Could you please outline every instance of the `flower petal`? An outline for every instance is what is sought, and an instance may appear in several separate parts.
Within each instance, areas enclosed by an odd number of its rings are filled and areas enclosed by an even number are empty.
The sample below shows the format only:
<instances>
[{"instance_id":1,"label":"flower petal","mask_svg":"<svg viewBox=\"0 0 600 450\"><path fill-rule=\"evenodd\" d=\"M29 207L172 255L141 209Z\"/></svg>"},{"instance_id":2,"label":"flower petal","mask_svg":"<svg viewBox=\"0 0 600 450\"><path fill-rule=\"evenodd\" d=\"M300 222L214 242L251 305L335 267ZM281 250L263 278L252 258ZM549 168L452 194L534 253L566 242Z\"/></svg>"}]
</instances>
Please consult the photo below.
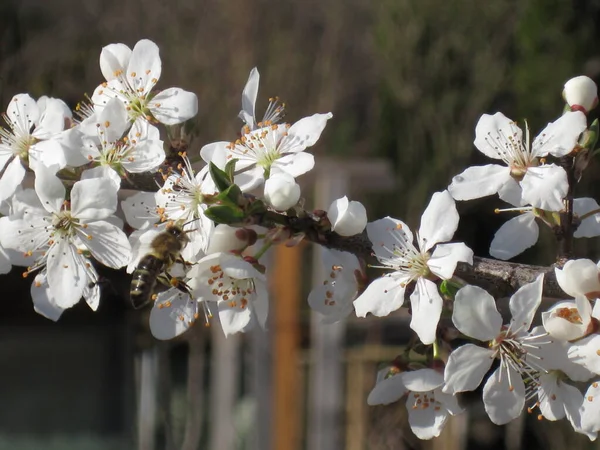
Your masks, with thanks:
<instances>
[{"instance_id":1,"label":"flower petal","mask_svg":"<svg viewBox=\"0 0 600 450\"><path fill-rule=\"evenodd\" d=\"M148 107L156 119L165 125L175 125L186 121L197 115L198 109L198 100L195 94L179 88L169 88L156 95L148 105Z\"/></svg>"},{"instance_id":2,"label":"flower petal","mask_svg":"<svg viewBox=\"0 0 600 450\"><path fill-rule=\"evenodd\" d=\"M555 268L555 273L558 284L565 293L572 297L592 295L597 297L600 292L599 267L594 262L588 259L579 259L575 260L568 260L562 269Z\"/></svg>"},{"instance_id":3,"label":"flower petal","mask_svg":"<svg viewBox=\"0 0 600 450\"><path fill-rule=\"evenodd\" d=\"M74 217L88 221L103 219L114 213L117 207L117 194L118 188L111 179L103 178L93 178L81 180L75 183L71 192L71 210Z\"/></svg>"},{"instance_id":4,"label":"flower petal","mask_svg":"<svg viewBox=\"0 0 600 450\"><path fill-rule=\"evenodd\" d=\"M459 175L454 176L451 183L447 189L455 200L470 200L487 196L497 193L510 179L510 169L504 166L491 164L491 165L469 167Z\"/></svg>"},{"instance_id":5,"label":"flower petal","mask_svg":"<svg viewBox=\"0 0 600 450\"><path fill-rule=\"evenodd\" d=\"M521 377L515 370L509 366L506 370L499 368L489 377L483 389L483 398L485 409L492 422L497 425L503 425L517 418L522 412L525 402L525 387Z\"/></svg>"},{"instance_id":6,"label":"flower petal","mask_svg":"<svg viewBox=\"0 0 600 450\"><path fill-rule=\"evenodd\" d=\"M426 368L405 372L403 375L403 381L408 390L415 392L427 392L439 388L444 382L443 375L435 370Z\"/></svg>"},{"instance_id":7,"label":"flower petal","mask_svg":"<svg viewBox=\"0 0 600 450\"><path fill-rule=\"evenodd\" d=\"M576 231L574 233L574 237L579 238L584 237L588 238L600 236L600 214L597 213L582 220ZM574 213L578 216L582 216L582 215L592 211L596 211L600 209L600 207L594 199L590 198L575 198L573 206Z\"/></svg>"},{"instance_id":8,"label":"flower petal","mask_svg":"<svg viewBox=\"0 0 600 450\"><path fill-rule=\"evenodd\" d=\"M57 305L56 301L50 292L46 277L45 271L36 275L33 283L32 283L30 291L35 311L39 314L51 320L56 321L60 318L65 309Z\"/></svg>"},{"instance_id":9,"label":"flower petal","mask_svg":"<svg viewBox=\"0 0 600 450\"><path fill-rule=\"evenodd\" d=\"M539 228L535 221L535 215L531 212L527 212L511 219L502 225L495 234L490 247L490 255L498 259L505 260L511 259L536 243L539 236Z\"/></svg>"},{"instance_id":10,"label":"flower petal","mask_svg":"<svg viewBox=\"0 0 600 450\"><path fill-rule=\"evenodd\" d=\"M281 140L279 149L281 153L291 153L300 152L307 148L312 146L317 142L327 123L333 116L330 112L325 114L317 114L301 119L289 128L285 137Z\"/></svg>"},{"instance_id":11,"label":"flower petal","mask_svg":"<svg viewBox=\"0 0 600 450\"><path fill-rule=\"evenodd\" d=\"M131 256L131 249L130 244L124 232L114 225L105 221L98 221L87 224L85 231L86 235L82 234L80 230L80 236L85 245L87 246L95 258L102 264L115 269L122 267L128 264Z\"/></svg>"},{"instance_id":12,"label":"flower petal","mask_svg":"<svg viewBox=\"0 0 600 450\"><path fill-rule=\"evenodd\" d=\"M75 258L74 254L75 250L65 238L59 238L55 244L48 249L47 268L47 279L51 297L55 299L57 306L65 309L73 306L79 302L88 281L83 265L82 258Z\"/></svg>"},{"instance_id":13,"label":"flower petal","mask_svg":"<svg viewBox=\"0 0 600 450\"><path fill-rule=\"evenodd\" d=\"M449 244L438 244L430 258L427 262L427 264L431 271L437 276L446 280L452 278L458 262L465 262L473 265L473 251L463 243L451 243Z\"/></svg>"},{"instance_id":14,"label":"flower petal","mask_svg":"<svg viewBox=\"0 0 600 450\"><path fill-rule=\"evenodd\" d=\"M374 280L358 298L353 302L356 312L357 317L365 317L369 312L376 316L381 317L389 315L392 312L400 308L404 302L404 294L405 290L400 281L390 276L384 276Z\"/></svg>"},{"instance_id":15,"label":"flower petal","mask_svg":"<svg viewBox=\"0 0 600 450\"><path fill-rule=\"evenodd\" d=\"M238 302L234 305L226 301L218 301L219 318L225 337L236 333L245 331L246 327L250 324L252 317L251 309L247 307L242 307Z\"/></svg>"},{"instance_id":16,"label":"flower petal","mask_svg":"<svg viewBox=\"0 0 600 450\"><path fill-rule=\"evenodd\" d=\"M136 43L131 54L127 68L126 76L129 86L140 96L148 94L161 76L161 72L162 66L158 46L153 42L147 39L142 39Z\"/></svg>"},{"instance_id":17,"label":"flower petal","mask_svg":"<svg viewBox=\"0 0 600 450\"><path fill-rule=\"evenodd\" d=\"M250 71L249 77L242 93L242 109L239 114L239 117L252 129L256 128L255 109L256 100L258 92L260 76L256 66Z\"/></svg>"},{"instance_id":18,"label":"flower petal","mask_svg":"<svg viewBox=\"0 0 600 450\"><path fill-rule=\"evenodd\" d=\"M576 146L580 135L587 127L587 121L585 113L578 111L567 112L555 121L548 124L544 130L537 136L532 145L532 156L541 157L550 154L556 157L567 156Z\"/></svg>"},{"instance_id":19,"label":"flower petal","mask_svg":"<svg viewBox=\"0 0 600 450\"><path fill-rule=\"evenodd\" d=\"M413 247L413 235L409 227L403 222L397 219L391 218L389 216L367 224L366 228L368 236L373 244L373 250L377 258L381 260L391 259L395 259L396 256L393 251L398 245L402 248Z\"/></svg>"},{"instance_id":20,"label":"flower petal","mask_svg":"<svg viewBox=\"0 0 600 450\"><path fill-rule=\"evenodd\" d=\"M479 287L469 285L460 289L455 296L454 307L452 319L453 323L462 333L479 340L483 342L493 340L498 334L502 325L502 317L497 310L494 298L483 289Z\"/></svg>"},{"instance_id":21,"label":"flower petal","mask_svg":"<svg viewBox=\"0 0 600 450\"><path fill-rule=\"evenodd\" d=\"M451 352L444 372L444 378L445 384L442 390L443 392L452 394L462 392L475 390L481 383L484 376L490 369L494 359L494 351L477 346L473 344L465 344Z\"/></svg>"},{"instance_id":22,"label":"flower petal","mask_svg":"<svg viewBox=\"0 0 600 450\"><path fill-rule=\"evenodd\" d=\"M429 251L436 243L445 242L451 240L458 226L459 217L454 200L448 191L434 193L430 201L421 218L421 223L418 236L420 251Z\"/></svg>"},{"instance_id":23,"label":"flower petal","mask_svg":"<svg viewBox=\"0 0 600 450\"><path fill-rule=\"evenodd\" d=\"M64 201L66 192L64 186L53 170L42 166L40 166L36 171L35 186L35 190L44 208L50 213L57 213L60 211Z\"/></svg>"},{"instance_id":24,"label":"flower petal","mask_svg":"<svg viewBox=\"0 0 600 450\"><path fill-rule=\"evenodd\" d=\"M561 211L564 207L563 200L566 196L568 192L568 187L567 174L563 168L553 164L536 167L529 167L523 179L520 184L523 190L522 197L526 202L534 207L549 211Z\"/></svg>"},{"instance_id":25,"label":"flower petal","mask_svg":"<svg viewBox=\"0 0 600 450\"><path fill-rule=\"evenodd\" d=\"M150 313L149 324L150 330L152 334L156 339L163 340L171 339L182 334L186 331L194 324L197 311L197 302L190 299L189 295L185 294L178 290L173 288L159 294L153 308Z\"/></svg>"},{"instance_id":26,"label":"flower petal","mask_svg":"<svg viewBox=\"0 0 600 450\"><path fill-rule=\"evenodd\" d=\"M434 406L434 402L432 402L426 407L415 407L422 402L422 394L411 392L408 396L406 403L408 414L408 421L412 431L419 439L428 440L439 436L448 418L449 414L445 408L439 408Z\"/></svg>"},{"instance_id":27,"label":"flower petal","mask_svg":"<svg viewBox=\"0 0 600 450\"><path fill-rule=\"evenodd\" d=\"M386 405L395 402L400 399L403 395L407 393L407 390L403 382L402 373L385 378L377 383L368 395L367 404L371 406L378 405Z\"/></svg>"},{"instance_id":28,"label":"flower petal","mask_svg":"<svg viewBox=\"0 0 600 450\"><path fill-rule=\"evenodd\" d=\"M541 302L543 287L544 275L542 272L534 281L523 286L516 291L509 300L509 307L512 314L511 324L510 329L514 334L520 330L528 331L530 327L537 309Z\"/></svg>"},{"instance_id":29,"label":"flower petal","mask_svg":"<svg viewBox=\"0 0 600 450\"><path fill-rule=\"evenodd\" d=\"M15 157L6 167L6 168L0 179L0 202L9 198L15 193L18 186L20 186L25 176L25 170L21 163L20 157Z\"/></svg>"},{"instance_id":30,"label":"flower petal","mask_svg":"<svg viewBox=\"0 0 600 450\"><path fill-rule=\"evenodd\" d=\"M425 344L431 344L435 341L438 322L440 317L443 303L436 284L429 280L420 277L417 281L415 289L410 297L412 312L412 317L410 326L417 334L421 341Z\"/></svg>"},{"instance_id":31,"label":"flower petal","mask_svg":"<svg viewBox=\"0 0 600 450\"><path fill-rule=\"evenodd\" d=\"M584 396L584 400L581 409L581 424L583 429L587 431L596 432L600 431L600 383L594 382L588 388Z\"/></svg>"},{"instance_id":32,"label":"flower petal","mask_svg":"<svg viewBox=\"0 0 600 450\"><path fill-rule=\"evenodd\" d=\"M106 80L109 81L117 78L117 74L126 70L132 51L127 45L120 43L116 44L110 44L102 48L100 59L100 68L103 75Z\"/></svg>"},{"instance_id":33,"label":"flower petal","mask_svg":"<svg viewBox=\"0 0 600 450\"><path fill-rule=\"evenodd\" d=\"M27 94L16 94L10 101L6 111L7 116L13 124L17 125L20 134L28 135L30 132L32 127L38 123L40 112L36 101L32 97Z\"/></svg>"},{"instance_id":34,"label":"flower petal","mask_svg":"<svg viewBox=\"0 0 600 450\"><path fill-rule=\"evenodd\" d=\"M300 152L298 153L293 153L285 155L275 161L272 165L272 172L282 171L290 175L295 178L308 172L314 167L315 163L314 157L312 154L304 152Z\"/></svg>"},{"instance_id":35,"label":"flower petal","mask_svg":"<svg viewBox=\"0 0 600 450\"><path fill-rule=\"evenodd\" d=\"M514 121L508 118L498 111L495 115L483 114L476 125L474 145L483 153L487 156L494 159L504 159L506 152L505 147L517 145L522 146L523 139L522 136L522 130L518 127Z\"/></svg>"}]
</instances>

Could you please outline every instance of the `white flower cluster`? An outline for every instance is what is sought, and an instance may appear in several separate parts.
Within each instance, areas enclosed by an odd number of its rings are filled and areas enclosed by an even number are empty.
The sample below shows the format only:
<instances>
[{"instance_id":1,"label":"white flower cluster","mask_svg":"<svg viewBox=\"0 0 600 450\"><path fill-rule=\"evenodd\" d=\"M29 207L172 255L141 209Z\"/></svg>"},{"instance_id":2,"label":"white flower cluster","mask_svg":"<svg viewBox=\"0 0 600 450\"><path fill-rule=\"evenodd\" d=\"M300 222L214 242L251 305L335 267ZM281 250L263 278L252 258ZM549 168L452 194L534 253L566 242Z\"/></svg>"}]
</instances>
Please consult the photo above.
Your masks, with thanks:
<instances>
[{"instance_id":1,"label":"white flower cluster","mask_svg":"<svg viewBox=\"0 0 600 450\"><path fill-rule=\"evenodd\" d=\"M497 259L510 259L537 242L539 222L559 231L556 238L600 236L600 206L591 198L573 199L574 186L583 170L577 162L593 152L598 135L598 122L588 125L587 114L598 103L596 84L585 76L567 81L563 94L568 108L533 140L502 113L482 116L475 130L475 147L501 164L471 167L453 178L447 190L433 194L415 234L403 221L388 217L368 223L365 206L346 197L333 201L328 210L309 214L301 208L301 189L295 179L311 170L316 162L307 149L316 144L333 114L317 113L291 124L283 122L285 105L273 97L262 120L255 118L260 73L254 68L242 93L242 131L235 139L204 145L196 157L180 152L168 156L160 133L197 115L197 96L178 88L154 91L162 70L158 46L144 39L132 49L123 44L108 44L100 54L100 69L105 79L95 90L88 104L78 106L75 116L62 100L44 97L36 101L26 94L16 95L9 103L0 137L0 273L7 273L12 265L25 266L24 276L33 275L31 294L36 311L54 321L83 298L94 311L100 304L98 264L117 269L125 266L132 275L130 298L137 308L151 302L150 330L157 339L174 339L198 321L218 320L226 336L266 323L269 301L266 283L270 273L264 258L272 246L286 242L291 246L310 233L290 226L292 219L313 218L319 239L335 236L338 242L370 242L377 266L386 273L367 284L364 261L351 252L324 250L327 278L309 294L308 303L329 324L352 314L386 316L402 307L410 299L411 326L420 342L380 372L368 404L390 403L406 396L411 428L420 439L438 437L449 415L462 412L457 394L483 386L484 407L493 423L504 424L518 417L526 405L548 420L568 419L576 431L595 439L600 427L599 393L600 361L600 268L590 260L571 260L555 271L559 285L570 298L542 312L542 325L533 326L534 316L542 301L545 274L518 289L510 299L511 320L502 317L491 294L454 276L459 263L474 264L473 251L463 243L451 242L460 222L455 202L496 194L521 214L499 228L489 250ZM117 212L122 180L130 181L132 174L148 174L162 181L157 192L138 192L123 199ZM585 396L571 382L590 382ZM33 178L34 189L24 187L27 171Z\"/></svg>"}]
</instances>

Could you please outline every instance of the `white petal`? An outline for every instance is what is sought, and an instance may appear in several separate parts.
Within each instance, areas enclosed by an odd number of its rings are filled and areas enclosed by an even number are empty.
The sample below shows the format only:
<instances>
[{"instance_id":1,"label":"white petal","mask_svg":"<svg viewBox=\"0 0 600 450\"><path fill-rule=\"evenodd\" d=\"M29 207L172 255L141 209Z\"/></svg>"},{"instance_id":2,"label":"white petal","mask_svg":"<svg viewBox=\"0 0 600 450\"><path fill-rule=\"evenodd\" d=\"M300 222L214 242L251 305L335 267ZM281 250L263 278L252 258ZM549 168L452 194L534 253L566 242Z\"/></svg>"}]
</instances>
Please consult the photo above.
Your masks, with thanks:
<instances>
[{"instance_id":1,"label":"white petal","mask_svg":"<svg viewBox=\"0 0 600 450\"><path fill-rule=\"evenodd\" d=\"M438 290L437 285L431 281L420 277L417 281L415 289L410 297L412 312L412 317L410 326L417 334L421 341L425 344L431 344L435 341L438 321L442 310L443 302Z\"/></svg>"},{"instance_id":2,"label":"white petal","mask_svg":"<svg viewBox=\"0 0 600 450\"><path fill-rule=\"evenodd\" d=\"M94 178L81 180L75 183L71 192L71 208L73 216L85 220L94 220L103 219L115 212L117 207L117 188L112 180L104 178Z\"/></svg>"},{"instance_id":3,"label":"white petal","mask_svg":"<svg viewBox=\"0 0 600 450\"><path fill-rule=\"evenodd\" d=\"M509 367L506 371L499 368L489 377L483 389L483 398L485 409L491 421L497 425L503 425L515 419L521 414L525 401L525 387L520 375Z\"/></svg>"},{"instance_id":4,"label":"white petal","mask_svg":"<svg viewBox=\"0 0 600 450\"><path fill-rule=\"evenodd\" d=\"M163 340L171 339L182 334L190 328L194 323L197 310L197 302L190 299L189 295L183 293L176 289L170 289L167 291L159 294L150 314L149 323L150 330L152 334L156 339Z\"/></svg>"},{"instance_id":5,"label":"white petal","mask_svg":"<svg viewBox=\"0 0 600 450\"><path fill-rule=\"evenodd\" d=\"M471 344L466 344L453 351L450 355L445 368L444 377L445 385L441 391L452 394L460 392L471 391L475 390L480 384L484 376L489 370L494 359L494 351Z\"/></svg>"},{"instance_id":6,"label":"white petal","mask_svg":"<svg viewBox=\"0 0 600 450\"><path fill-rule=\"evenodd\" d=\"M231 155L230 149L228 148L231 144L230 142L221 141L212 143L203 146L200 151L200 156L207 164L211 162L223 170L229 159L227 155Z\"/></svg>"},{"instance_id":7,"label":"white petal","mask_svg":"<svg viewBox=\"0 0 600 450\"><path fill-rule=\"evenodd\" d=\"M0 274L5 274L9 273L12 267L7 251L1 246L0 247ZM0 227L0 233L2 229Z\"/></svg>"},{"instance_id":8,"label":"white petal","mask_svg":"<svg viewBox=\"0 0 600 450\"><path fill-rule=\"evenodd\" d=\"M403 395L407 393L407 390L403 382L402 374L397 374L384 379L377 383L368 395L367 404L372 406L377 405L383 405L392 403L400 399Z\"/></svg>"},{"instance_id":9,"label":"white petal","mask_svg":"<svg viewBox=\"0 0 600 450\"><path fill-rule=\"evenodd\" d=\"M598 349L600 349L600 335L594 334L590 336L578 341L570 346L568 350L568 357L574 362L583 366L595 374L600 375L600 356L598 353Z\"/></svg>"},{"instance_id":10,"label":"white petal","mask_svg":"<svg viewBox=\"0 0 600 450\"><path fill-rule=\"evenodd\" d=\"M5 170L0 179L0 202L9 198L15 193L18 186L20 186L25 175L25 170L21 163L20 157L16 157L7 165Z\"/></svg>"},{"instance_id":11,"label":"white petal","mask_svg":"<svg viewBox=\"0 0 600 450\"><path fill-rule=\"evenodd\" d=\"M459 217L454 200L448 191L434 193L430 201L421 218L421 223L418 236L420 251L427 251L432 248L435 244L451 240L458 226Z\"/></svg>"},{"instance_id":12,"label":"white petal","mask_svg":"<svg viewBox=\"0 0 600 450\"><path fill-rule=\"evenodd\" d=\"M505 152L505 148L514 142L522 144L522 130L518 127L514 121L508 118L498 111L495 115L483 114L476 125L474 145L483 153L487 156L494 159L503 159Z\"/></svg>"},{"instance_id":13,"label":"white petal","mask_svg":"<svg viewBox=\"0 0 600 450\"><path fill-rule=\"evenodd\" d=\"M499 189L498 194L499 198L508 203L516 207L521 206L525 206L526 202L522 198L522 189L519 183L513 178L509 177L506 183Z\"/></svg>"},{"instance_id":14,"label":"white petal","mask_svg":"<svg viewBox=\"0 0 600 450\"><path fill-rule=\"evenodd\" d=\"M453 178L448 190L455 200L470 200L487 196L497 193L510 179L510 170L507 166L491 165L470 167L461 173Z\"/></svg>"},{"instance_id":15,"label":"white petal","mask_svg":"<svg viewBox=\"0 0 600 450\"><path fill-rule=\"evenodd\" d=\"M566 172L562 167L552 164L536 167L529 167L523 179L520 183L523 190L522 197L525 201L534 207L549 211L561 211L564 207L563 200L568 192L568 184Z\"/></svg>"},{"instance_id":16,"label":"white petal","mask_svg":"<svg viewBox=\"0 0 600 450\"><path fill-rule=\"evenodd\" d=\"M431 271L437 276L443 279L450 279L453 275L458 262L465 262L473 265L473 251L463 243L451 243L449 244L438 244L430 258L427 262L427 264Z\"/></svg>"},{"instance_id":17,"label":"white petal","mask_svg":"<svg viewBox=\"0 0 600 450\"><path fill-rule=\"evenodd\" d=\"M114 225L104 221L98 221L87 224L87 228L83 231L92 238L81 235L82 240L92 253L94 257L102 264L115 269L122 267L128 264L131 256L131 248L125 233Z\"/></svg>"},{"instance_id":18,"label":"white petal","mask_svg":"<svg viewBox=\"0 0 600 450\"><path fill-rule=\"evenodd\" d=\"M155 212L156 204L154 193L146 192L137 192L137 193L127 198L121 202L121 207L125 215L127 223L132 227L136 229L142 229L156 222L158 218Z\"/></svg>"},{"instance_id":19,"label":"white petal","mask_svg":"<svg viewBox=\"0 0 600 450\"><path fill-rule=\"evenodd\" d=\"M588 431L596 432L600 431L600 383L594 382L589 387L585 393L581 411L581 422L582 428Z\"/></svg>"},{"instance_id":20,"label":"white petal","mask_svg":"<svg viewBox=\"0 0 600 450\"><path fill-rule=\"evenodd\" d=\"M600 214L597 213L584 219L574 233L574 237L578 238L585 237L589 238L593 237L600 236ZM573 205L574 213L578 216L582 216L582 215L592 211L597 211L600 207L594 199L590 198L576 198Z\"/></svg>"},{"instance_id":21,"label":"white petal","mask_svg":"<svg viewBox=\"0 0 600 450\"><path fill-rule=\"evenodd\" d=\"M156 83L160 77L162 68L161 61L159 54L159 48L155 43L147 39L142 39L136 43L131 54L125 75L129 84L136 92L140 96L148 94Z\"/></svg>"},{"instance_id":22,"label":"white petal","mask_svg":"<svg viewBox=\"0 0 600 450\"><path fill-rule=\"evenodd\" d=\"M373 281L366 289L353 303L358 317L365 317L369 312L379 317L387 316L392 312L400 308L404 302L404 296L405 288L401 285L399 281L390 276L383 276Z\"/></svg>"},{"instance_id":23,"label":"white petal","mask_svg":"<svg viewBox=\"0 0 600 450\"><path fill-rule=\"evenodd\" d=\"M460 289L455 296L453 315L452 320L457 329L468 336L475 338L481 341L488 341L494 339L498 334L502 325L502 317L497 310L494 298L480 287L468 285Z\"/></svg>"},{"instance_id":24,"label":"white petal","mask_svg":"<svg viewBox=\"0 0 600 450\"><path fill-rule=\"evenodd\" d=\"M251 303L252 311L254 317L258 322L262 329L266 329L266 325L268 317L269 309L269 296L267 287L265 281L256 279L254 280L255 292L255 297Z\"/></svg>"},{"instance_id":25,"label":"white petal","mask_svg":"<svg viewBox=\"0 0 600 450\"><path fill-rule=\"evenodd\" d=\"M48 139L64 130L66 117L64 112L69 110L63 101L55 98L45 98L44 109L40 108L41 116L40 114L39 122L32 134L36 139ZM38 107L40 102L38 101Z\"/></svg>"},{"instance_id":26,"label":"white petal","mask_svg":"<svg viewBox=\"0 0 600 450\"><path fill-rule=\"evenodd\" d=\"M78 303L82 295L88 280L80 260L74 257L74 250L70 245L66 239L59 239L56 244L51 247L48 252L47 269L47 279L51 295L55 300L58 307L65 308L69 308Z\"/></svg>"},{"instance_id":27,"label":"white petal","mask_svg":"<svg viewBox=\"0 0 600 450\"><path fill-rule=\"evenodd\" d=\"M46 278L45 271L36 275L34 282L32 283L30 291L35 311L39 314L51 320L56 321L60 318L65 309L57 305L55 298L51 294Z\"/></svg>"},{"instance_id":28,"label":"white petal","mask_svg":"<svg viewBox=\"0 0 600 450\"><path fill-rule=\"evenodd\" d=\"M100 287L98 283L92 283L86 285L83 291L83 296L85 300L88 305L93 311L97 311L100 302L101 294Z\"/></svg>"},{"instance_id":29,"label":"white petal","mask_svg":"<svg viewBox=\"0 0 600 450\"><path fill-rule=\"evenodd\" d=\"M198 110L198 100L195 94L179 88L170 88L161 92L154 97L148 106L154 117L160 122L166 125L175 125L186 121L195 116Z\"/></svg>"},{"instance_id":30,"label":"white petal","mask_svg":"<svg viewBox=\"0 0 600 450\"><path fill-rule=\"evenodd\" d=\"M397 219L391 218L389 216L367 224L366 228L368 236L373 245L373 250L376 257L383 260L388 259L396 259L393 250L397 246L404 248L413 247L413 235L409 227L403 222Z\"/></svg>"},{"instance_id":31,"label":"white petal","mask_svg":"<svg viewBox=\"0 0 600 450\"><path fill-rule=\"evenodd\" d=\"M100 68L103 75L107 81L109 81L116 78L116 72L125 72L131 55L131 49L124 44L120 43L118 44L111 44L103 47L100 57Z\"/></svg>"},{"instance_id":32,"label":"white petal","mask_svg":"<svg viewBox=\"0 0 600 450\"><path fill-rule=\"evenodd\" d=\"M316 143L324 129L329 119L334 116L330 113L324 114L316 114L302 119L298 121L288 129L287 134L282 140L280 144L282 153L290 153L302 151L308 147L312 146Z\"/></svg>"},{"instance_id":33,"label":"white petal","mask_svg":"<svg viewBox=\"0 0 600 450\"><path fill-rule=\"evenodd\" d=\"M403 381L407 389L414 392L427 392L439 388L444 382L443 375L435 370L426 368L405 372L403 375Z\"/></svg>"},{"instance_id":34,"label":"white petal","mask_svg":"<svg viewBox=\"0 0 600 450\"><path fill-rule=\"evenodd\" d=\"M587 127L587 120L585 114L579 111L567 112L554 122L548 124L546 128L537 136L532 145L532 154L538 157L550 154L556 157L561 157L570 153L576 146L580 135Z\"/></svg>"},{"instance_id":35,"label":"white petal","mask_svg":"<svg viewBox=\"0 0 600 450\"><path fill-rule=\"evenodd\" d=\"M219 318L225 337L239 332L243 332L250 323L252 316L251 309L247 307L243 307L238 303L233 307L230 302L224 301L218 301Z\"/></svg>"},{"instance_id":36,"label":"white petal","mask_svg":"<svg viewBox=\"0 0 600 450\"><path fill-rule=\"evenodd\" d=\"M559 389L557 379L555 374L541 374L539 380L540 385L538 389L539 407L542 414L546 419L553 421L559 420L565 417L565 412L563 404L564 400L561 396L561 390Z\"/></svg>"},{"instance_id":37,"label":"white petal","mask_svg":"<svg viewBox=\"0 0 600 450\"><path fill-rule=\"evenodd\" d=\"M510 331L515 332L521 330L528 331L534 316L541 302L543 287L544 275L542 272L534 281L523 286L510 297L509 305L512 316Z\"/></svg>"},{"instance_id":38,"label":"white petal","mask_svg":"<svg viewBox=\"0 0 600 450\"><path fill-rule=\"evenodd\" d=\"M11 100L7 108L6 113L11 122L18 125L19 133L27 135L33 126L39 122L39 109L36 101L27 94L16 94Z\"/></svg>"},{"instance_id":39,"label":"white petal","mask_svg":"<svg viewBox=\"0 0 600 450\"><path fill-rule=\"evenodd\" d=\"M433 401L427 407L418 407L419 403L422 402L421 395L411 392L407 399L406 405L408 412L408 420L412 431L419 439L428 440L439 436L448 418L448 411L444 408L438 408Z\"/></svg>"},{"instance_id":40,"label":"white petal","mask_svg":"<svg viewBox=\"0 0 600 450\"><path fill-rule=\"evenodd\" d=\"M98 137L107 144L116 142L122 137L129 125L129 120L127 111L123 102L118 99L114 98L109 100L101 112L97 115L97 127Z\"/></svg>"},{"instance_id":41,"label":"white petal","mask_svg":"<svg viewBox=\"0 0 600 450\"><path fill-rule=\"evenodd\" d=\"M293 153L285 155L275 161L272 165L272 172L281 171L295 178L312 170L315 164L314 156L312 154L304 152L300 152L298 153Z\"/></svg>"},{"instance_id":42,"label":"white petal","mask_svg":"<svg viewBox=\"0 0 600 450\"><path fill-rule=\"evenodd\" d=\"M539 236L539 228L535 221L535 215L531 212L527 212L511 219L505 223L498 229L490 246L490 255L498 259L505 260L511 259L536 243Z\"/></svg>"},{"instance_id":43,"label":"white petal","mask_svg":"<svg viewBox=\"0 0 600 450\"><path fill-rule=\"evenodd\" d=\"M60 211L65 199L65 188L53 170L40 166L36 172L35 185L35 190L44 208L51 213L56 213Z\"/></svg>"},{"instance_id":44,"label":"white petal","mask_svg":"<svg viewBox=\"0 0 600 450\"><path fill-rule=\"evenodd\" d=\"M239 114L239 117L252 129L256 128L255 109L255 105L258 92L260 75L256 67L250 71L249 77L242 93L242 109Z\"/></svg>"},{"instance_id":45,"label":"white petal","mask_svg":"<svg viewBox=\"0 0 600 450\"><path fill-rule=\"evenodd\" d=\"M115 170L108 166L98 166L91 169L84 170L81 175L80 180L98 179L109 180L114 184L116 189L120 189L121 178Z\"/></svg>"},{"instance_id":46,"label":"white petal","mask_svg":"<svg viewBox=\"0 0 600 450\"><path fill-rule=\"evenodd\" d=\"M264 280L264 275L259 272L249 263L241 258L241 257L226 253L222 253L220 259L221 268L224 273L229 276L236 279L259 279Z\"/></svg>"}]
</instances>

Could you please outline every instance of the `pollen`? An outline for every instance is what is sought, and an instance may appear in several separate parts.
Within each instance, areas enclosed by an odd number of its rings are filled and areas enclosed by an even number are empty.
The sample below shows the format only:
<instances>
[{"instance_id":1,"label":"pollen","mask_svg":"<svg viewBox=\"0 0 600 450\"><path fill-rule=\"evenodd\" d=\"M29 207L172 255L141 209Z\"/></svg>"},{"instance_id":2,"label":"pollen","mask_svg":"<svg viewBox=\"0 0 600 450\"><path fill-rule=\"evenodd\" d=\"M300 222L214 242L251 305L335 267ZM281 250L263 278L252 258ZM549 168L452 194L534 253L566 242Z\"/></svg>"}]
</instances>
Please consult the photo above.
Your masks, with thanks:
<instances>
[{"instance_id":1,"label":"pollen","mask_svg":"<svg viewBox=\"0 0 600 450\"><path fill-rule=\"evenodd\" d=\"M509 391L512 392L514 391L514 386L512 385L510 386L509 387Z\"/></svg>"},{"instance_id":2,"label":"pollen","mask_svg":"<svg viewBox=\"0 0 600 450\"><path fill-rule=\"evenodd\" d=\"M592 383L592 386L595 388L599 387L598 386L598 384L599 383L596 382Z\"/></svg>"},{"instance_id":3,"label":"pollen","mask_svg":"<svg viewBox=\"0 0 600 450\"><path fill-rule=\"evenodd\" d=\"M110 126L110 122L109 121L105 121L104 123L104 127L107 128Z\"/></svg>"},{"instance_id":4,"label":"pollen","mask_svg":"<svg viewBox=\"0 0 600 450\"><path fill-rule=\"evenodd\" d=\"M132 77L136 77L137 73L135 72L131 72L130 76Z\"/></svg>"},{"instance_id":5,"label":"pollen","mask_svg":"<svg viewBox=\"0 0 600 450\"><path fill-rule=\"evenodd\" d=\"M594 398L591 394L590 396L587 397L587 400L590 402L592 402Z\"/></svg>"}]
</instances>

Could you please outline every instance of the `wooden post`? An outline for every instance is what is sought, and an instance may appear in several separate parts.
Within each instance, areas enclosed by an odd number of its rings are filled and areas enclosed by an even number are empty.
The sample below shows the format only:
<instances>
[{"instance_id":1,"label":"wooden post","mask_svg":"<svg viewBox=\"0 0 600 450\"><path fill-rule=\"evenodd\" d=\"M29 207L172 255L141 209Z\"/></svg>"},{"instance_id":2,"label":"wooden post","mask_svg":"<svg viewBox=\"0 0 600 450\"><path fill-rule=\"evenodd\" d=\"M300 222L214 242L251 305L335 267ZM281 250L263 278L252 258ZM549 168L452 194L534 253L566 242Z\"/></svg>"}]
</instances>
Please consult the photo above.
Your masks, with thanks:
<instances>
[{"instance_id":1,"label":"wooden post","mask_svg":"<svg viewBox=\"0 0 600 450\"><path fill-rule=\"evenodd\" d=\"M138 448L141 450L154 450L155 446L156 421L157 413L158 370L158 348L155 346L143 350L139 356L139 382L138 421Z\"/></svg>"},{"instance_id":2,"label":"wooden post","mask_svg":"<svg viewBox=\"0 0 600 450\"><path fill-rule=\"evenodd\" d=\"M239 343L241 338L239 334L225 336L220 326L213 326L212 331L212 348L210 389L210 421L209 450L232 450L236 448L237 435L234 424L235 408L238 399L240 368Z\"/></svg>"},{"instance_id":3,"label":"wooden post","mask_svg":"<svg viewBox=\"0 0 600 450\"><path fill-rule=\"evenodd\" d=\"M272 326L274 355L273 406L275 413L273 417L273 450L298 450L300 441L300 398L301 390L299 385L300 323L301 268L302 246L290 247L280 245L275 248L273 271L271 277L272 306L273 316Z\"/></svg>"}]
</instances>

